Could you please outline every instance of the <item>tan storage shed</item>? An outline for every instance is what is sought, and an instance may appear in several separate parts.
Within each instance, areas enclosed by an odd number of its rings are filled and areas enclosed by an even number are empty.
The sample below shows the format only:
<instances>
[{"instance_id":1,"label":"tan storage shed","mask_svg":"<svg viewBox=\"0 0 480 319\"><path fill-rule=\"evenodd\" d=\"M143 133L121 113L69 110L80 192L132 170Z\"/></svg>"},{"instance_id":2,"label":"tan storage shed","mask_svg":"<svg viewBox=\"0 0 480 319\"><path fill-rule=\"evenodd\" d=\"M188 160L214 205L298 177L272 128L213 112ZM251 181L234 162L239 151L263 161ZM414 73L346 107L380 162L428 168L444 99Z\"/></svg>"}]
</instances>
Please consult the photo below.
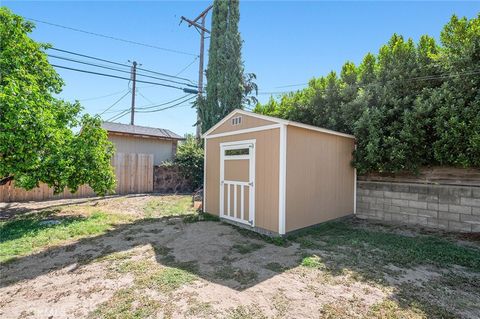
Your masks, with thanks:
<instances>
[{"instance_id":1,"label":"tan storage shed","mask_svg":"<svg viewBox=\"0 0 480 319\"><path fill-rule=\"evenodd\" d=\"M242 110L235 110L204 134L205 153L204 200L203 210L227 221L246 226L267 234L280 235L326 221L355 213L356 181L356 173L351 163L355 142L354 136L304 124L253 113Z\"/></svg>"}]
</instances>

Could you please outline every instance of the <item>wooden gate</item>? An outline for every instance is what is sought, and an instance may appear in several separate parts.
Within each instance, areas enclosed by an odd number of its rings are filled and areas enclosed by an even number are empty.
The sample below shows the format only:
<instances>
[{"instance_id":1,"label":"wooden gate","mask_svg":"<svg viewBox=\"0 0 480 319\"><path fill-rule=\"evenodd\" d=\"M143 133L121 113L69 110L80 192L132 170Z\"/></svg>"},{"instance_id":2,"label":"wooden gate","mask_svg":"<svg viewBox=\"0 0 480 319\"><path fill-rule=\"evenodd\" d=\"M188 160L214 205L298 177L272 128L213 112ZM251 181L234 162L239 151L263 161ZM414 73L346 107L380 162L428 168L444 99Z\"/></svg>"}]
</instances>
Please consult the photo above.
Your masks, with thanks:
<instances>
[{"instance_id":1,"label":"wooden gate","mask_svg":"<svg viewBox=\"0 0 480 319\"><path fill-rule=\"evenodd\" d=\"M153 191L153 154L127 153L116 153L112 159L112 166L114 166L117 183L115 194L147 193ZM16 188L13 183L0 186L0 202L35 201L39 201L53 199L79 198L95 196L95 192L87 185L80 186L76 193L72 193L66 188L61 194L53 195L53 189L42 183L39 187L28 191L21 188Z\"/></svg>"}]
</instances>

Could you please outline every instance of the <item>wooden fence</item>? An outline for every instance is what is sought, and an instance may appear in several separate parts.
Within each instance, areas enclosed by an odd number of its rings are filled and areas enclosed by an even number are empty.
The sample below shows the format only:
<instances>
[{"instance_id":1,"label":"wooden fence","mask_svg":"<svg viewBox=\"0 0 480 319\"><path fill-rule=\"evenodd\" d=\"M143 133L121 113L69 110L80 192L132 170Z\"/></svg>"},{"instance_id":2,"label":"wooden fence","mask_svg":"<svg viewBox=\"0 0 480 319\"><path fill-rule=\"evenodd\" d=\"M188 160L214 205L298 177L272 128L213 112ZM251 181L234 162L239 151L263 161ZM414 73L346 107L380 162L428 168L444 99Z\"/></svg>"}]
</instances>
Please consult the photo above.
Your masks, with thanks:
<instances>
[{"instance_id":1,"label":"wooden fence","mask_svg":"<svg viewBox=\"0 0 480 319\"><path fill-rule=\"evenodd\" d=\"M114 167L117 181L116 194L148 193L153 191L153 154L123 153L116 153L112 160L112 166ZM14 181L10 184L0 186L0 202L37 201L56 199L81 198L95 196L95 192L87 185L80 186L76 193L72 193L66 188L61 194L53 195L53 189L48 187L46 184L42 184L37 188L28 191L14 186Z\"/></svg>"}]
</instances>

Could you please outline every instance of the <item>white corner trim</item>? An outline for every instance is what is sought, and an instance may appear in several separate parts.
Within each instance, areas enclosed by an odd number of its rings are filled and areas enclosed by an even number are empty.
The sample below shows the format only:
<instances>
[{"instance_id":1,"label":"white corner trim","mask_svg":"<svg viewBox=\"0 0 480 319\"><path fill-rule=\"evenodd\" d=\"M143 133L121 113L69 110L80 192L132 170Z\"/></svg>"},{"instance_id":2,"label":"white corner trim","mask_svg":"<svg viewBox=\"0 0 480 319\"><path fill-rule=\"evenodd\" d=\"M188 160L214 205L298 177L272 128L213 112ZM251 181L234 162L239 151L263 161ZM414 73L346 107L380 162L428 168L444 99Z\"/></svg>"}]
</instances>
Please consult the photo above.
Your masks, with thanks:
<instances>
[{"instance_id":1,"label":"white corner trim","mask_svg":"<svg viewBox=\"0 0 480 319\"><path fill-rule=\"evenodd\" d=\"M357 170L354 166L354 207L354 212L353 210L354 215L356 215L357 209ZM354 148L355 151L357 149L357 145L355 143Z\"/></svg>"},{"instance_id":2,"label":"white corner trim","mask_svg":"<svg viewBox=\"0 0 480 319\"><path fill-rule=\"evenodd\" d=\"M354 168L354 211L354 215L356 215L357 209L357 170L358 169Z\"/></svg>"},{"instance_id":3,"label":"white corner trim","mask_svg":"<svg viewBox=\"0 0 480 319\"><path fill-rule=\"evenodd\" d=\"M206 210L206 197L207 199L206 192L206 178L207 174L206 171L207 153L207 139L204 138L204 160L203 167L204 165L203 184L203 197L202 195L203 201L202 206L202 210L205 214Z\"/></svg>"},{"instance_id":4,"label":"white corner trim","mask_svg":"<svg viewBox=\"0 0 480 319\"><path fill-rule=\"evenodd\" d=\"M280 235L284 235L286 232L286 179L287 141L287 125L283 124L280 128L279 149L279 229L278 231Z\"/></svg>"},{"instance_id":5,"label":"white corner trim","mask_svg":"<svg viewBox=\"0 0 480 319\"><path fill-rule=\"evenodd\" d=\"M206 139L222 137L235 135L260 131L273 129L280 128L281 124L273 124L271 125L267 125L245 129L234 131L226 132L217 134L209 135L208 136L204 135L205 140Z\"/></svg>"}]
</instances>

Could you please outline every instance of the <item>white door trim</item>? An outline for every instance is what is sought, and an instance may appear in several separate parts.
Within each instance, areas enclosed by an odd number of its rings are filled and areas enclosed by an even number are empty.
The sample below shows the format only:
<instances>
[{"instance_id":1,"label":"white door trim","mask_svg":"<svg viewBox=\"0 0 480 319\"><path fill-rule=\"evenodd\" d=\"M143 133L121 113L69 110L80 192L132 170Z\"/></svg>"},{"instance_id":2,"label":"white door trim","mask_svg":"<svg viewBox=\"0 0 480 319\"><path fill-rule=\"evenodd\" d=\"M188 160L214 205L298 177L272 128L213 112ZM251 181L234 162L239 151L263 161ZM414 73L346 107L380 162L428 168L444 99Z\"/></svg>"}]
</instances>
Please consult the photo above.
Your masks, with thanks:
<instances>
[{"instance_id":1,"label":"white door trim","mask_svg":"<svg viewBox=\"0 0 480 319\"><path fill-rule=\"evenodd\" d=\"M279 227L278 231L280 235L284 235L286 232L286 173L287 151L287 125L283 125L280 127L279 144L279 190L278 194L279 198Z\"/></svg>"},{"instance_id":2,"label":"white door trim","mask_svg":"<svg viewBox=\"0 0 480 319\"><path fill-rule=\"evenodd\" d=\"M255 226L255 161L256 139L252 139L250 140L246 140L220 143L220 162L219 199L219 213L221 218L229 219L241 223L253 226ZM249 182L231 181L225 179L224 168L225 170L225 160L249 160ZM243 209L244 187L248 185L249 197L249 221L234 216L230 216L230 188L232 184L235 190L234 197L234 211L237 211L236 207L237 203L236 199L237 195L237 186L241 186L241 215L243 215L244 207ZM235 149L242 146L251 148L248 155L225 155L225 150L231 149ZM225 184L228 184L228 214L225 214L224 210L225 202L225 196L224 192Z\"/></svg>"}]
</instances>

